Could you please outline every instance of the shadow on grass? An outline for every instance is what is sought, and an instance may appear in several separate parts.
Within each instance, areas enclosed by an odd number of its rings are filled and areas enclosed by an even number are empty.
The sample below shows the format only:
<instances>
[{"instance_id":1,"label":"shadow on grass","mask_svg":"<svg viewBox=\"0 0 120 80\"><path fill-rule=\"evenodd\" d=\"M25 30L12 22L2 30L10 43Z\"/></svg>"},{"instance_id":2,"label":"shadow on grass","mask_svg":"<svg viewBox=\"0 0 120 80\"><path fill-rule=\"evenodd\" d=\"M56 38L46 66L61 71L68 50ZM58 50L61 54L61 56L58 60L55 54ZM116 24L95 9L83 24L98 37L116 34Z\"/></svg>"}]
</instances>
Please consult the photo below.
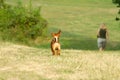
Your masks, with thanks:
<instances>
[{"instance_id":1,"label":"shadow on grass","mask_svg":"<svg viewBox=\"0 0 120 80\"><path fill-rule=\"evenodd\" d=\"M66 32L63 31L61 37L60 38L61 48L64 49L69 49L84 50L98 50L97 43L97 38L92 38L81 35L83 34L79 35L74 34L71 32L72 33ZM120 50L120 44L119 46L120 42L113 41L109 41L111 42L107 43L106 51L107 49L107 51ZM50 42L45 42L47 43L40 44L39 46L35 46L39 48L43 48L50 49Z\"/></svg>"},{"instance_id":2,"label":"shadow on grass","mask_svg":"<svg viewBox=\"0 0 120 80\"><path fill-rule=\"evenodd\" d=\"M112 50L117 51L115 50L120 50L120 41L109 41L107 44L107 50Z\"/></svg>"},{"instance_id":3,"label":"shadow on grass","mask_svg":"<svg viewBox=\"0 0 120 80\"><path fill-rule=\"evenodd\" d=\"M85 39L80 40L82 39L75 39L63 40L62 44L62 48L65 49L74 49L87 50L98 50L97 43L97 39L92 39L88 38L90 39L85 38L87 39L83 38ZM109 41L111 42L107 43L106 48L107 51L110 51L113 50L111 51L116 50L120 50L120 44L119 46L120 42L114 41Z\"/></svg>"},{"instance_id":4,"label":"shadow on grass","mask_svg":"<svg viewBox=\"0 0 120 80\"><path fill-rule=\"evenodd\" d=\"M97 50L97 47L96 40L90 39L77 39L73 38L75 39L66 39L68 40L63 39L62 46L63 49L74 49L87 50Z\"/></svg>"}]
</instances>

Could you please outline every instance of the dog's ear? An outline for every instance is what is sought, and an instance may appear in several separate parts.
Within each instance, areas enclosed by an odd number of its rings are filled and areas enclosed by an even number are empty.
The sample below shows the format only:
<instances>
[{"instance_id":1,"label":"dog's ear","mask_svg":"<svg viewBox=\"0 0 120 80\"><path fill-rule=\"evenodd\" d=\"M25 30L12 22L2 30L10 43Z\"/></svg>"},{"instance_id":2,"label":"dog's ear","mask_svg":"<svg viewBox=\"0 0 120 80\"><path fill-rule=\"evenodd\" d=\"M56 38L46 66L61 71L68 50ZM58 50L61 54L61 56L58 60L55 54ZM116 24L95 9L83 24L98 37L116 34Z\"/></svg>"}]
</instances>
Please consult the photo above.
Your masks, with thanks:
<instances>
[{"instance_id":1,"label":"dog's ear","mask_svg":"<svg viewBox=\"0 0 120 80\"><path fill-rule=\"evenodd\" d=\"M57 34L60 36L61 32L61 30L59 30Z\"/></svg>"},{"instance_id":2,"label":"dog's ear","mask_svg":"<svg viewBox=\"0 0 120 80\"><path fill-rule=\"evenodd\" d=\"M53 33L50 34L54 37L55 34Z\"/></svg>"},{"instance_id":3,"label":"dog's ear","mask_svg":"<svg viewBox=\"0 0 120 80\"><path fill-rule=\"evenodd\" d=\"M59 33L60 35L61 31L60 29L58 33Z\"/></svg>"}]
</instances>

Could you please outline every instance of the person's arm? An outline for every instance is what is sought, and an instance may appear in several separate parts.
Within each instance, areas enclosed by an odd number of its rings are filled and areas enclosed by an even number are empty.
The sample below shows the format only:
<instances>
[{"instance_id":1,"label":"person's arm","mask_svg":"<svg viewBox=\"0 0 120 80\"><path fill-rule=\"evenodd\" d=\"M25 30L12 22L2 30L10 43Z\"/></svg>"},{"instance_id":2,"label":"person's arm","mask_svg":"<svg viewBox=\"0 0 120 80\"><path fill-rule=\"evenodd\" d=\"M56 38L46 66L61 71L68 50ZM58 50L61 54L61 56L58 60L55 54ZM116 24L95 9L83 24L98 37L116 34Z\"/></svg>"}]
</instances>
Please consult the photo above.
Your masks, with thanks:
<instances>
[{"instance_id":1,"label":"person's arm","mask_svg":"<svg viewBox=\"0 0 120 80\"><path fill-rule=\"evenodd\" d=\"M97 37L101 36L100 35L99 33L100 29L98 29L97 33Z\"/></svg>"},{"instance_id":2,"label":"person's arm","mask_svg":"<svg viewBox=\"0 0 120 80\"><path fill-rule=\"evenodd\" d=\"M106 28L106 39L110 38L109 37L108 30Z\"/></svg>"}]
</instances>

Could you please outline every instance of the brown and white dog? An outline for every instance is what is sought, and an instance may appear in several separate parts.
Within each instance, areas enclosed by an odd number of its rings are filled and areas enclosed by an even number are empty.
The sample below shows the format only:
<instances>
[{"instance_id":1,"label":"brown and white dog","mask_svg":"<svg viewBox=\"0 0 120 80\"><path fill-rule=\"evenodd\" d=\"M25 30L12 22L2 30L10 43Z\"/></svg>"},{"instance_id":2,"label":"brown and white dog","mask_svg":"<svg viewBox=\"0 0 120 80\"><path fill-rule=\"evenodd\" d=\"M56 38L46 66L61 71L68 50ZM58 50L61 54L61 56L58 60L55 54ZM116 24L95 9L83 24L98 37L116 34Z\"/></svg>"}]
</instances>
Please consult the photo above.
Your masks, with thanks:
<instances>
[{"instance_id":1,"label":"brown and white dog","mask_svg":"<svg viewBox=\"0 0 120 80\"><path fill-rule=\"evenodd\" d=\"M61 30L59 30L58 33L52 33L52 36L53 38L51 42L51 50L53 55L60 55L60 52L61 46L59 42L59 38L61 33Z\"/></svg>"}]
</instances>

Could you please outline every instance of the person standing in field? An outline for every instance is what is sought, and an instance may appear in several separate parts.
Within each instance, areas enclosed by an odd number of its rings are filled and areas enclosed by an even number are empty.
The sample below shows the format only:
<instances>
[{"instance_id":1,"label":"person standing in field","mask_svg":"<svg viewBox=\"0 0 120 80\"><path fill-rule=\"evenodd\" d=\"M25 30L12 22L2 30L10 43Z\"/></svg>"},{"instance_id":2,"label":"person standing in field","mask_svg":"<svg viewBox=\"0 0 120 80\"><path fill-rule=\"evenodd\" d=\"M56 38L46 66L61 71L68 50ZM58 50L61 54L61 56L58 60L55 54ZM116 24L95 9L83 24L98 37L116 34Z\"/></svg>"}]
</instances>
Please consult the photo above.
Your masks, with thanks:
<instances>
[{"instance_id":1,"label":"person standing in field","mask_svg":"<svg viewBox=\"0 0 120 80\"><path fill-rule=\"evenodd\" d=\"M103 51L105 49L108 37L108 31L106 26L103 22L103 24L101 24L99 30L98 28L97 37L98 39L97 40L99 51Z\"/></svg>"}]
</instances>

